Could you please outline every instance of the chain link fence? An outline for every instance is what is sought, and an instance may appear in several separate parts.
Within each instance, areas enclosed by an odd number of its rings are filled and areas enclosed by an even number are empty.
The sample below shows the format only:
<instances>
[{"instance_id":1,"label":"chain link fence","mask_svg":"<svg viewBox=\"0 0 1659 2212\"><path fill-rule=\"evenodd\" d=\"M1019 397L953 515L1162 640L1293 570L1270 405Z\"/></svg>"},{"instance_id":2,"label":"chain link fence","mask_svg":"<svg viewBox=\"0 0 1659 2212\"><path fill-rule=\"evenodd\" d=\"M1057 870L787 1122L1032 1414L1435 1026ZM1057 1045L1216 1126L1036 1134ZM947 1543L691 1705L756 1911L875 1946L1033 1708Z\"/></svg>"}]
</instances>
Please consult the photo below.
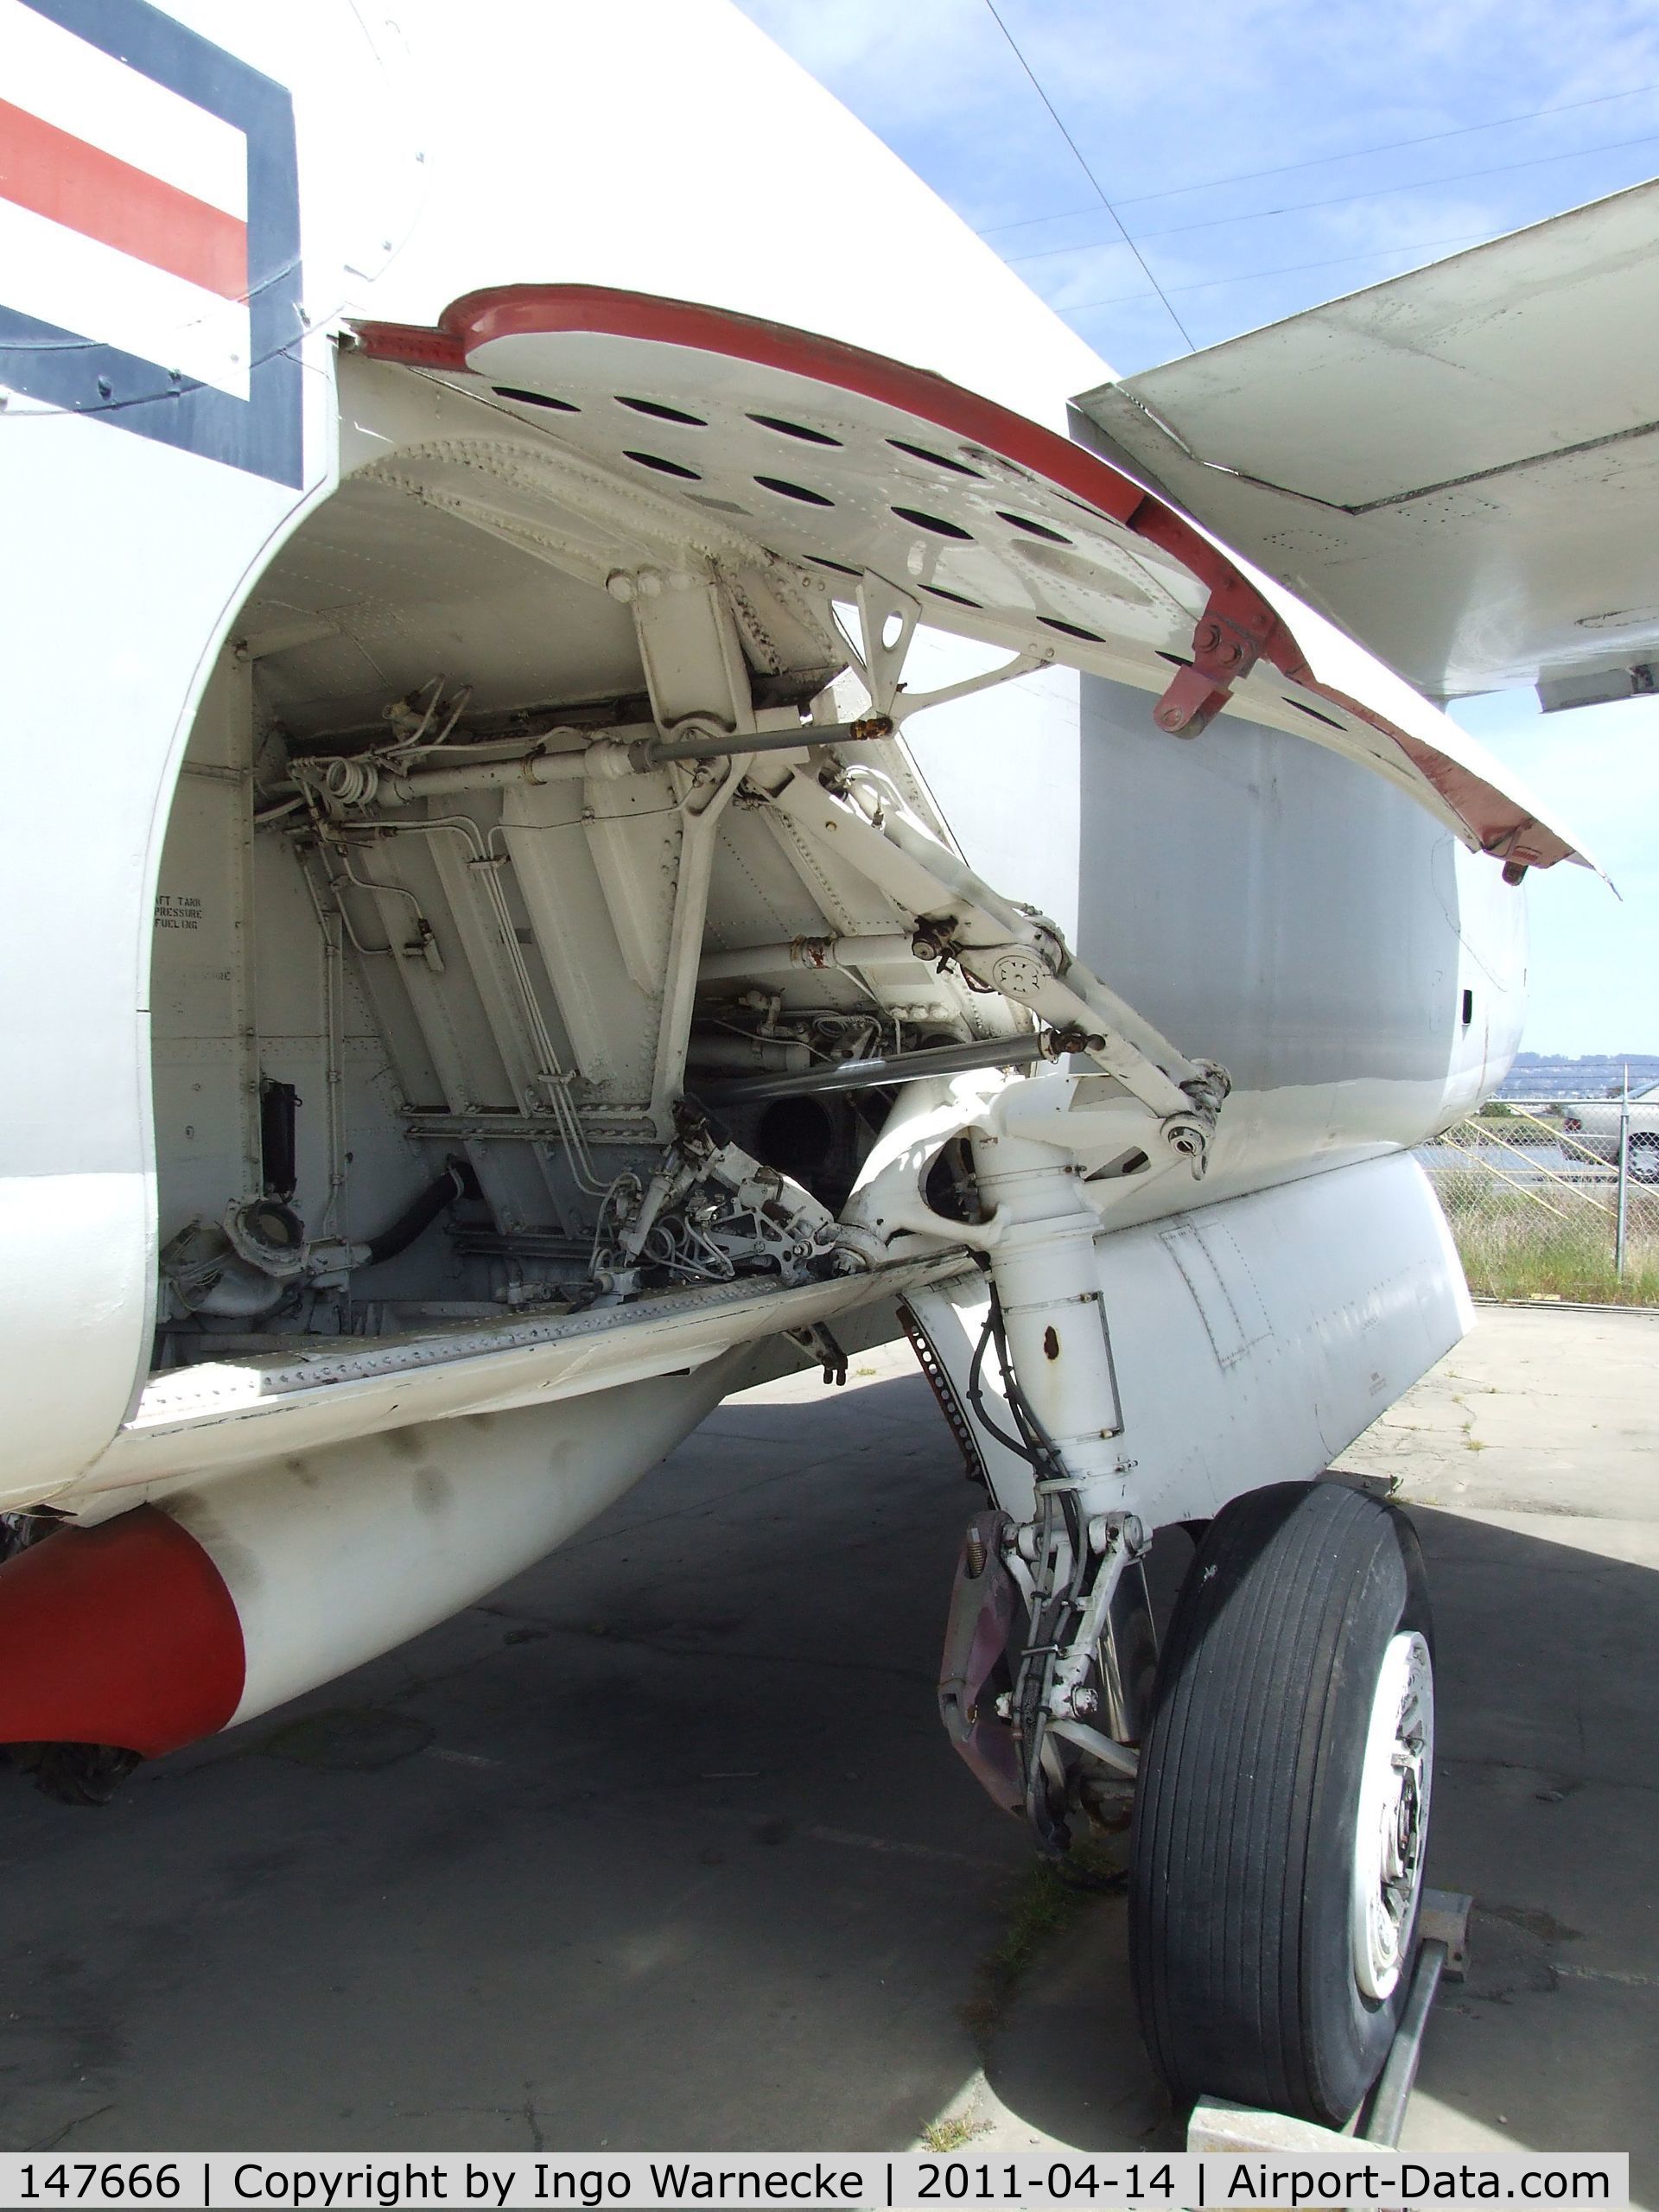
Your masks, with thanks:
<instances>
[{"instance_id":1,"label":"chain link fence","mask_svg":"<svg viewBox=\"0 0 1659 2212\"><path fill-rule=\"evenodd\" d=\"M1494 1102L1416 1152L1440 1198L1476 1296L1659 1306L1659 1098Z\"/></svg>"}]
</instances>

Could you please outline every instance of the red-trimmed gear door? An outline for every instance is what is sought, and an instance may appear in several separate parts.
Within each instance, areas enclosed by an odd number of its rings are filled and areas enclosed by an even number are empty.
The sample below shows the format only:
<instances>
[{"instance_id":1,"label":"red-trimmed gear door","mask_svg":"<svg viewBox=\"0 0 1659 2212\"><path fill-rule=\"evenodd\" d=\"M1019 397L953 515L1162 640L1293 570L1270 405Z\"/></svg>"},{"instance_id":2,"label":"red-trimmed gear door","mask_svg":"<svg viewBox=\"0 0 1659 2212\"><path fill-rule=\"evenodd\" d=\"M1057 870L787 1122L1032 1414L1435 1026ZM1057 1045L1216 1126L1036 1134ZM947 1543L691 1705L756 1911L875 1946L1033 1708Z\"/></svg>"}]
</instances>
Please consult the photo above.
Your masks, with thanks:
<instances>
[{"instance_id":1,"label":"red-trimmed gear door","mask_svg":"<svg viewBox=\"0 0 1659 2212\"><path fill-rule=\"evenodd\" d=\"M1159 694L1153 715L1172 734L1195 736L1227 708L1341 751L1405 786L1473 845L1500 855L1514 872L1578 855L1571 841L1494 780L1480 749L1369 655L1124 474L1066 439L934 375L835 341L705 306L587 286L524 286L480 291L454 302L435 328L365 322L355 334L366 354L448 376L609 473L681 500L710 533L723 526L783 558L855 582L868 570L914 594L934 626L1115 677Z\"/></svg>"}]
</instances>

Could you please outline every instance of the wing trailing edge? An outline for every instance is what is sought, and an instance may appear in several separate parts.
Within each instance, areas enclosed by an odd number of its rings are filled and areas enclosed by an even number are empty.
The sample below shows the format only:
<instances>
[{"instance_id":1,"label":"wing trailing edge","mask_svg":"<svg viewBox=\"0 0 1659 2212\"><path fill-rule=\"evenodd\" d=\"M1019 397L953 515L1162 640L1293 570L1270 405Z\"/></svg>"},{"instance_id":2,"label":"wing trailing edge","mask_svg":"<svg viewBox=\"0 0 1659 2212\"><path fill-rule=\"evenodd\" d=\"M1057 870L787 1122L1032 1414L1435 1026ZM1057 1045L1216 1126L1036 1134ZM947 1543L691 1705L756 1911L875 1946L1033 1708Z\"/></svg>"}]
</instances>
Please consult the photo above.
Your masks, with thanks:
<instances>
[{"instance_id":1,"label":"wing trailing edge","mask_svg":"<svg viewBox=\"0 0 1659 2212\"><path fill-rule=\"evenodd\" d=\"M1659 540L1649 524L1659 482L1659 182L1648 182L1153 370L1097 387L1073 403L1090 438L1436 699L1535 683L1548 709L1659 687Z\"/></svg>"}]
</instances>

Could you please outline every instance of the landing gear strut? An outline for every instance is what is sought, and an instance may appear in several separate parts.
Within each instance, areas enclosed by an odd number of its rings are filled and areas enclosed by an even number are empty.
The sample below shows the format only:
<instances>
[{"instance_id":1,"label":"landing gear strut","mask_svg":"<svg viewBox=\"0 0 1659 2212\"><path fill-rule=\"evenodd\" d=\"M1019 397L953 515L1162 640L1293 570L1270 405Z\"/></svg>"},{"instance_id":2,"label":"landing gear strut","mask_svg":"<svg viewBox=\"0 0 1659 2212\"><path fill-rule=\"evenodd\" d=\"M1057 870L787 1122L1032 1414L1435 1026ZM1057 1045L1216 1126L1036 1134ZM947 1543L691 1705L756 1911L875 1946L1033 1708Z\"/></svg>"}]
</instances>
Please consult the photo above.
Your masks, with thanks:
<instances>
[{"instance_id":1,"label":"landing gear strut","mask_svg":"<svg viewBox=\"0 0 1659 2212\"><path fill-rule=\"evenodd\" d=\"M1273 1321L1246 1251L1270 1281L1277 1246L1249 1226L1256 1199L1225 1202L1176 1230L1128 1231L1109 1268L1060 1115L1014 1114L995 1101L971 1125L983 1293L917 1294L918 1317L933 1339L928 1373L997 1509L975 1522L954 1594L940 1707L954 1742L998 1802L1025 1816L1044 1854L1061 1859L1082 1823L1112 1828L1133 1791L1128 1909L1135 1991L1151 2057L1179 2102L1213 2097L1334 2126L1353 2115L1389 2056L1406 1998L1422 1892L1433 1752L1433 1638L1420 1548L1404 1516L1360 1491L1324 1480L1263 1482L1282 1437L1286 1456L1330 1448L1275 1367ZM1194 1557L1159 1653L1144 1566L1154 1528L1179 1522L1197 1539ZM1151 1394L1190 1376L1192 1423ZM1112 1326L1105 1291L1113 1278L1138 1306ZM1134 1394L1120 1387L1114 1333L1128 1346Z\"/></svg>"}]
</instances>

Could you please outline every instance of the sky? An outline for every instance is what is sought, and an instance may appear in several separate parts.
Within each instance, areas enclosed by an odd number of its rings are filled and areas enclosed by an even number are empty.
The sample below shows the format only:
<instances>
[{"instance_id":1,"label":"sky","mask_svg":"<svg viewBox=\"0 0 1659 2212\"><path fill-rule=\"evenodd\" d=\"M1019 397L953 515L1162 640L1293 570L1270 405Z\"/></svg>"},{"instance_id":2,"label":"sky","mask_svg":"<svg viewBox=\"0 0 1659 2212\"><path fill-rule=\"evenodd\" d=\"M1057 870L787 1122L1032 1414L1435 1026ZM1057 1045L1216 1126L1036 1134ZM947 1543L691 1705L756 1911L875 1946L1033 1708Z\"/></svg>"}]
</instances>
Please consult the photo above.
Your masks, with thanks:
<instances>
[{"instance_id":1,"label":"sky","mask_svg":"<svg viewBox=\"0 0 1659 2212\"><path fill-rule=\"evenodd\" d=\"M1531 938L1528 1015L1522 1048L1545 1053L1653 1053L1659 1047L1659 699L1633 699L1545 716L1529 691L1466 700L1451 709L1455 720L1483 742L1530 792L1553 821L1580 840L1614 887L1582 868L1567 863L1529 875L1528 892Z\"/></svg>"},{"instance_id":2,"label":"sky","mask_svg":"<svg viewBox=\"0 0 1659 2212\"><path fill-rule=\"evenodd\" d=\"M1122 374L1154 365L1659 174L1659 10L1627 0L739 0L747 14L859 115ZM1530 895L1534 949L1528 1049L1561 1053L1659 1051L1659 870L1649 853L1659 819L1659 700L1540 716L1531 691L1464 702L1455 715L1583 839L1624 895L1575 868L1535 874Z\"/></svg>"}]
</instances>

